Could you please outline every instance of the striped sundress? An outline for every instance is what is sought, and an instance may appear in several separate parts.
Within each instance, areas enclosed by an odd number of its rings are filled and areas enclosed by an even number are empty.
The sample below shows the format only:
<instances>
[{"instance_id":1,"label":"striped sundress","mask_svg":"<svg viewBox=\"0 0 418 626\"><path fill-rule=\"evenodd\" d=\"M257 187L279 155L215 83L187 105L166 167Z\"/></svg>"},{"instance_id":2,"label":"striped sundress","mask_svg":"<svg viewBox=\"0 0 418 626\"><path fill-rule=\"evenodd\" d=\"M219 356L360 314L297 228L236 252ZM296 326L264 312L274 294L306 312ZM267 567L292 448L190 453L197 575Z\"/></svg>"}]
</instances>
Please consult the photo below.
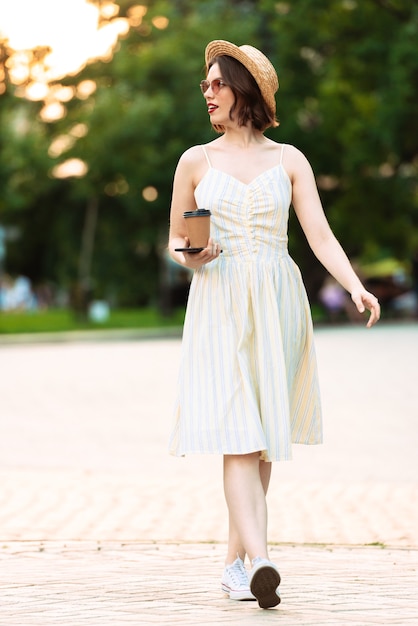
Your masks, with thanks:
<instances>
[{"instance_id":1,"label":"striped sundress","mask_svg":"<svg viewBox=\"0 0 418 626\"><path fill-rule=\"evenodd\" d=\"M195 271L192 279L184 324L174 424L170 439L170 453L177 456L195 453L244 454L260 451L260 458L267 461L287 460L292 458L292 443L317 444L322 442L321 409L310 307L298 267L289 255L287 247L287 230L292 191L290 180L282 164L284 145L281 150L277 165L265 171L248 184L212 167L206 149L202 146L208 162L208 169L195 190L196 207L211 209L211 236L220 244L223 251L217 259Z\"/></svg>"}]
</instances>

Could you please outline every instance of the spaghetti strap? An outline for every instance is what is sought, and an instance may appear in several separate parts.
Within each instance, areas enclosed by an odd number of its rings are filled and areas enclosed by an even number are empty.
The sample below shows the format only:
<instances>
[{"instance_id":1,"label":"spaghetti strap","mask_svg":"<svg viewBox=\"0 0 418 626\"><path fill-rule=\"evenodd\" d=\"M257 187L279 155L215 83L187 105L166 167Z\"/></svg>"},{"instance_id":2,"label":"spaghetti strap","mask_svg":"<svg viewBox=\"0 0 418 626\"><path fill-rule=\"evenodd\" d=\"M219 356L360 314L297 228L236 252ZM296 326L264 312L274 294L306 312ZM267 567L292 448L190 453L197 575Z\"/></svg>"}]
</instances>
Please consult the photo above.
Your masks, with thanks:
<instances>
[{"instance_id":1,"label":"spaghetti strap","mask_svg":"<svg viewBox=\"0 0 418 626\"><path fill-rule=\"evenodd\" d=\"M205 148L202 144L201 146L203 151L205 155L207 161L210 168L212 168L212 167L209 157Z\"/></svg>"},{"instance_id":2,"label":"spaghetti strap","mask_svg":"<svg viewBox=\"0 0 418 626\"><path fill-rule=\"evenodd\" d=\"M284 150L285 146L285 144L282 144L281 151L280 159L280 163L278 164L282 165L283 157Z\"/></svg>"}]
</instances>

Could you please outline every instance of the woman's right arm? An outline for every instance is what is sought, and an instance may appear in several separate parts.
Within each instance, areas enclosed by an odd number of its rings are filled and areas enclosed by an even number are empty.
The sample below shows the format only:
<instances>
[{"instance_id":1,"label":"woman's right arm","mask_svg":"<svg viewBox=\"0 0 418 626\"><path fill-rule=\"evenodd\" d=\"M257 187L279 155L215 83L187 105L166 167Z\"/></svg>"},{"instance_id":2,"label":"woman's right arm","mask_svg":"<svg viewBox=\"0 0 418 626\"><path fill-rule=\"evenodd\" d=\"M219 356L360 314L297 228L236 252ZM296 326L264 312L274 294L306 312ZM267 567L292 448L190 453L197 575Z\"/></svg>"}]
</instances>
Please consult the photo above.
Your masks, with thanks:
<instances>
[{"instance_id":1,"label":"woman's right arm","mask_svg":"<svg viewBox=\"0 0 418 626\"><path fill-rule=\"evenodd\" d=\"M186 151L181 157L178 163L174 177L170 218L169 240L168 247L170 255L177 263L192 269L196 269L219 256L219 246L215 246L214 242L210 239L207 248L197 254L189 254L185 252L176 252L174 248L184 248L189 246L185 220L182 214L186 211L192 211L197 208L194 196L194 191L197 184L204 174L205 164L202 159L203 153L198 145Z\"/></svg>"},{"instance_id":2,"label":"woman's right arm","mask_svg":"<svg viewBox=\"0 0 418 626\"><path fill-rule=\"evenodd\" d=\"M194 180L194 173L195 165L193 157L193 148L183 154L178 163L174 176L170 217L169 242L169 251L172 258L178 263L183 265L187 265L184 253L175 251L175 248L183 248L188 246L187 234L185 220L182 215L186 211L192 211L196 209L194 194L195 185Z\"/></svg>"}]
</instances>

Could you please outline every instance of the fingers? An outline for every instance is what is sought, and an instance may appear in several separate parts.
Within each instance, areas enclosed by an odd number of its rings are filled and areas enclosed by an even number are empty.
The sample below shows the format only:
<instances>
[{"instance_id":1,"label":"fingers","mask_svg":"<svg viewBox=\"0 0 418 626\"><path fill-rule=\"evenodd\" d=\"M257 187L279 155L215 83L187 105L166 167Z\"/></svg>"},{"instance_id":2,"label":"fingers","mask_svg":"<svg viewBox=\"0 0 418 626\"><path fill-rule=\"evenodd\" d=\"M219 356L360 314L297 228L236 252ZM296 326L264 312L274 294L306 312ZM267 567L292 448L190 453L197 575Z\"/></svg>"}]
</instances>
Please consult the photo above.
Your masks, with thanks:
<instances>
[{"instance_id":1,"label":"fingers","mask_svg":"<svg viewBox=\"0 0 418 626\"><path fill-rule=\"evenodd\" d=\"M193 254L185 252L188 267L193 269L197 269L201 266L210 262L217 258L222 251L220 244L216 242L210 238L207 245L203 250L198 253Z\"/></svg>"},{"instance_id":2,"label":"fingers","mask_svg":"<svg viewBox=\"0 0 418 626\"><path fill-rule=\"evenodd\" d=\"M369 311L370 309L371 313L368 321L367 326L369 328L375 324L380 318L380 306L376 298L376 303L370 306Z\"/></svg>"},{"instance_id":3,"label":"fingers","mask_svg":"<svg viewBox=\"0 0 418 626\"><path fill-rule=\"evenodd\" d=\"M370 312L370 316L367 325L368 329L375 324L380 318L380 306L377 298L371 294L367 294L367 298L365 298L365 304L367 308L368 308Z\"/></svg>"},{"instance_id":4,"label":"fingers","mask_svg":"<svg viewBox=\"0 0 418 626\"><path fill-rule=\"evenodd\" d=\"M359 312L362 313L365 311L365 307L362 300L361 296L355 298L354 297L352 298Z\"/></svg>"},{"instance_id":5,"label":"fingers","mask_svg":"<svg viewBox=\"0 0 418 626\"><path fill-rule=\"evenodd\" d=\"M215 242L211 237L208 242L207 247L200 253L204 259L204 262L209 262L218 257L221 251L220 243Z\"/></svg>"},{"instance_id":6,"label":"fingers","mask_svg":"<svg viewBox=\"0 0 418 626\"><path fill-rule=\"evenodd\" d=\"M380 318L380 306L377 298L372 294L366 291L362 293L353 295L352 299L360 313L364 312L366 308L370 311L370 316L367 325L368 328L372 327Z\"/></svg>"}]
</instances>

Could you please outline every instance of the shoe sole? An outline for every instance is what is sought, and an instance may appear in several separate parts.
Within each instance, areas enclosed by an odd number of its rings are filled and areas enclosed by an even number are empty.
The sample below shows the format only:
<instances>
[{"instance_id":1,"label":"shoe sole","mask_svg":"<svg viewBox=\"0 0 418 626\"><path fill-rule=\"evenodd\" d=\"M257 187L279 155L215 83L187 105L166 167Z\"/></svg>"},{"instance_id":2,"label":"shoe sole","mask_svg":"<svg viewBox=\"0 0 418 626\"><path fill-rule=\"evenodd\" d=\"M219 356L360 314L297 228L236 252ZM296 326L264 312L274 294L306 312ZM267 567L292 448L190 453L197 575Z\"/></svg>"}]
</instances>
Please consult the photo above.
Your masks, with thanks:
<instances>
[{"instance_id":1,"label":"shoe sole","mask_svg":"<svg viewBox=\"0 0 418 626\"><path fill-rule=\"evenodd\" d=\"M222 584L221 588L224 593L228 595L231 600L240 601L255 601L256 599L254 595L249 596L249 592L243 592L235 591L226 586L227 585Z\"/></svg>"},{"instance_id":2,"label":"shoe sole","mask_svg":"<svg viewBox=\"0 0 418 626\"><path fill-rule=\"evenodd\" d=\"M271 608L278 605L281 601L280 596L275 592L281 581L280 573L273 567L266 565L267 566L260 567L254 574L251 581L250 588L252 593L256 598L260 607L264 609Z\"/></svg>"}]
</instances>

